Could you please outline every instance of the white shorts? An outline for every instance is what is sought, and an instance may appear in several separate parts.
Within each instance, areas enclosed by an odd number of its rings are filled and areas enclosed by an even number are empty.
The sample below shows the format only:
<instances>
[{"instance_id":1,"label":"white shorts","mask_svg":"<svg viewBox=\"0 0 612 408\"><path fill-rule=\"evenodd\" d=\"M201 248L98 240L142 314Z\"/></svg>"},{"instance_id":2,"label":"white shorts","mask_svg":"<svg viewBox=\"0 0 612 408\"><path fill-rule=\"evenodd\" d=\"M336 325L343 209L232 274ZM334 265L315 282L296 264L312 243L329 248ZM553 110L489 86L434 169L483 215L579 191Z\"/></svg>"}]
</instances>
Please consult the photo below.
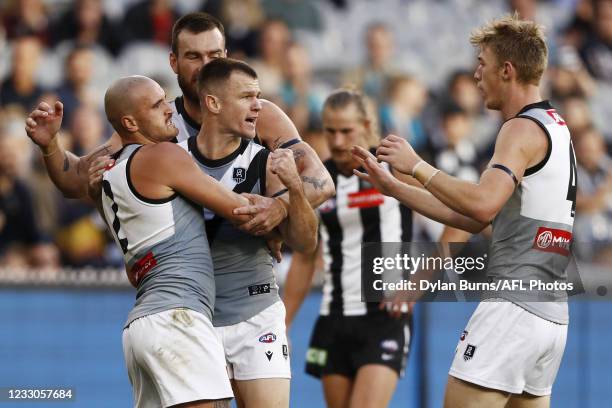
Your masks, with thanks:
<instances>
[{"instance_id":1,"label":"white shorts","mask_svg":"<svg viewBox=\"0 0 612 408\"><path fill-rule=\"evenodd\" d=\"M510 302L481 302L472 316L458 344L449 374L454 377L488 388L504 391L515 394L527 393L538 396L550 395L564 352L568 326L554 323L539 317Z\"/></svg>"},{"instance_id":2,"label":"white shorts","mask_svg":"<svg viewBox=\"0 0 612 408\"><path fill-rule=\"evenodd\" d=\"M166 407L191 401L224 399L233 397L231 385L227 376L226 366L223 356L223 350L210 321L205 315L185 308L177 308L150 315L134 320L123 332L123 348L130 381L133 387L134 407L141 408Z\"/></svg>"},{"instance_id":3,"label":"white shorts","mask_svg":"<svg viewBox=\"0 0 612 408\"><path fill-rule=\"evenodd\" d=\"M229 377L238 380L248 380L270 378L291 378L289 351L286 333L285 320L285 308L282 301L278 301L246 321L227 326L215 327L225 351Z\"/></svg>"}]
</instances>

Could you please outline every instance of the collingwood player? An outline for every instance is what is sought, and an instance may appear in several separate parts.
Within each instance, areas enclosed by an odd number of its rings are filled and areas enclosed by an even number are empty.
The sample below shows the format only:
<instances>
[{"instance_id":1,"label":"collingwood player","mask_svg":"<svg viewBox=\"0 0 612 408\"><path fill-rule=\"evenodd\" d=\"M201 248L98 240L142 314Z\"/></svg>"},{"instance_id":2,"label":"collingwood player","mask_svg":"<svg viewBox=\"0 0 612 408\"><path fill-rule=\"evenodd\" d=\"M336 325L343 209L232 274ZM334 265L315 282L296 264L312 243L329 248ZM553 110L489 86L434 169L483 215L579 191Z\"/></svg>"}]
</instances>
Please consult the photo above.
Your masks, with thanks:
<instances>
[{"instance_id":1,"label":"collingwood player","mask_svg":"<svg viewBox=\"0 0 612 408\"><path fill-rule=\"evenodd\" d=\"M229 372L235 391L238 407L289 407L290 360L285 325L285 307L280 299L270 256L264 238L249 235L237 229L220 214L205 210L206 224L214 266L216 293L213 324L223 344ZM287 207L287 218L278 226L283 240L295 250L308 254L315 250L317 237L317 218L304 193L293 155L289 149L278 149L273 152L254 142L256 125L261 111L260 91L256 73L247 63L227 58L214 60L203 67L198 76L198 89L202 111L202 126L198 134L179 144L190 153L202 170L235 192L273 196L279 201L287 195L288 201L282 204Z\"/></svg>"},{"instance_id":2,"label":"collingwood player","mask_svg":"<svg viewBox=\"0 0 612 408\"><path fill-rule=\"evenodd\" d=\"M123 146L116 154L114 166L104 174L102 182L102 210L114 238L123 254L130 283L137 288L136 302L128 317L123 333L124 354L133 391L135 407L211 407L229 406L228 399L232 397L231 386L227 378L223 348L215 333L211 322L215 295L213 267L200 204L234 221L242 221L243 216L233 215L233 209L243 205L247 200L201 172L186 152L174 143L166 143L175 137L178 131L172 122L172 111L160 86L148 77L135 76L119 79L106 91L105 110L109 121L121 138ZM64 110L58 101L53 108L45 104L27 119L26 128L32 137L45 137L59 130Z\"/></svg>"},{"instance_id":3,"label":"collingwood player","mask_svg":"<svg viewBox=\"0 0 612 408\"><path fill-rule=\"evenodd\" d=\"M170 65L175 73L183 95L170 102L173 109L173 122L179 130L177 138L180 142L198 134L201 122L201 114L197 90L197 76L200 69L207 63L215 59L226 57L224 27L217 19L205 13L189 13L180 18L173 27L171 51L169 58ZM284 112L272 102L262 99L256 129L258 141L272 150L281 147L287 147L293 151L308 200L315 207L327 199L334 193L331 179L313 149L301 140L296 128ZM108 165L110 160L109 156L121 148L121 142L118 134L113 134L109 141L86 156L78 157L63 148L55 134L44 137L31 137L41 150L47 170L52 181L67 198L83 198L87 196L88 180L88 169L97 157L108 159L97 162L99 168ZM258 213L241 227L247 231L263 234L269 232L281 222L286 211L277 200L261 200Z\"/></svg>"},{"instance_id":4,"label":"collingwood player","mask_svg":"<svg viewBox=\"0 0 612 408\"><path fill-rule=\"evenodd\" d=\"M574 153L568 129L563 119L549 103L540 97L539 83L547 63L547 50L541 28L534 23L509 16L491 22L473 33L470 42L479 49L478 65L474 76L483 95L487 108L500 111L505 121L498 134L492 159L477 183L462 181L446 174L424 162L404 140L395 136L388 136L377 150L377 158L388 163L401 172L413 175L429 192L415 189L396 180L376 162L376 158L363 149L355 148L355 156L361 160L368 173L359 175L420 213L451 226L475 233L492 223L492 234L488 271L493 280L522 280L528 288L530 279L546 283L565 282L576 202L576 170ZM565 292L543 290L536 294L540 301L510 292L497 294L504 302L484 301L478 306L461 337L449 374L444 407L526 407L541 408L549 406L552 387L564 353L569 318Z\"/></svg>"},{"instance_id":5,"label":"collingwood player","mask_svg":"<svg viewBox=\"0 0 612 408\"><path fill-rule=\"evenodd\" d=\"M379 144L376 129L376 122L372 120L362 94L351 90L341 89L331 94L325 102L322 115L324 130L332 157L324 164L332 176L337 194L318 208L322 246L325 264L325 280L320 314L313 331L306 359L306 373L321 379L328 408L341 408L351 406L357 402L364 407L386 407L391 399L399 377L403 374L410 338L407 314L397 310L380 310L380 303L365 303L361 301L361 244L367 242L410 242L412 222L410 210L393 198L383 196L368 183L359 179L352 171L360 165L351 155L351 147L356 144L365 148ZM287 327L291 323L310 286L315 267L315 256L295 253L286 281L284 299L287 310Z\"/></svg>"}]
</instances>

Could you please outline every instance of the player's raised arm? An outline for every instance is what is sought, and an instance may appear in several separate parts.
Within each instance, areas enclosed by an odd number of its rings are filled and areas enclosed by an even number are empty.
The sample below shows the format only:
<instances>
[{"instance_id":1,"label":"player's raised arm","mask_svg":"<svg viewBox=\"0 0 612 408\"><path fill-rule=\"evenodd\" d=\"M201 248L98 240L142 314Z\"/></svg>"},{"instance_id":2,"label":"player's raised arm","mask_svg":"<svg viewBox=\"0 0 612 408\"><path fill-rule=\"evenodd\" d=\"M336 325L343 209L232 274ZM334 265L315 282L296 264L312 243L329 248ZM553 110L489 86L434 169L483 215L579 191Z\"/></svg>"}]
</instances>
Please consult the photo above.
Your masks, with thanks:
<instances>
[{"instance_id":1,"label":"player's raised arm","mask_svg":"<svg viewBox=\"0 0 612 408\"><path fill-rule=\"evenodd\" d=\"M543 159L541 152L546 150L547 139L542 130L533 121L518 118L507 122L499 132L491 165L482 175L478 183L468 182L446 174L423 161L405 140L396 136L388 136L377 150L377 158L387 162L404 173L414 175L433 195L450 208L481 223L489 224L510 197L528 167L537 163Z\"/></svg>"},{"instance_id":2,"label":"player's raised arm","mask_svg":"<svg viewBox=\"0 0 612 408\"><path fill-rule=\"evenodd\" d=\"M381 165L377 162L375 157L365 149L355 145L352 150L353 156L359 160L361 164L368 173L364 173L354 169L354 173L363 179L371 183L381 193L395 198L411 209L431 219L469 232L476 233L480 232L487 224L476 221L453 210L423 188L419 188L405 183L399 180Z\"/></svg>"},{"instance_id":3,"label":"player's raised arm","mask_svg":"<svg viewBox=\"0 0 612 408\"><path fill-rule=\"evenodd\" d=\"M116 134L104 144L85 156L79 157L64 149L58 139L58 135L63 117L63 104L58 101L52 106L42 101L36 109L32 111L26 120L26 132L31 139L41 150L48 173L52 181L66 198L85 198L87 194L88 176L88 168L92 160L99 156L111 154L118 150L122 144Z\"/></svg>"},{"instance_id":4,"label":"player's raised arm","mask_svg":"<svg viewBox=\"0 0 612 408\"><path fill-rule=\"evenodd\" d=\"M233 222L243 222L249 219L249 216L233 214L233 209L248 204L248 200L224 187L218 182L201 171L187 152L177 145L170 142L165 142L149 146L144 151L134 157L131 170L136 187L146 187L161 184L167 186L167 192L173 191Z\"/></svg>"},{"instance_id":5,"label":"player's raised arm","mask_svg":"<svg viewBox=\"0 0 612 408\"><path fill-rule=\"evenodd\" d=\"M261 100L262 106L257 124L257 134L261 141L272 151L278 148L288 148L292 150L303 185L306 196L311 205L315 208L336 193L331 177L314 150L306 143L302 141L296 128L287 115L275 104L266 100Z\"/></svg>"}]
</instances>

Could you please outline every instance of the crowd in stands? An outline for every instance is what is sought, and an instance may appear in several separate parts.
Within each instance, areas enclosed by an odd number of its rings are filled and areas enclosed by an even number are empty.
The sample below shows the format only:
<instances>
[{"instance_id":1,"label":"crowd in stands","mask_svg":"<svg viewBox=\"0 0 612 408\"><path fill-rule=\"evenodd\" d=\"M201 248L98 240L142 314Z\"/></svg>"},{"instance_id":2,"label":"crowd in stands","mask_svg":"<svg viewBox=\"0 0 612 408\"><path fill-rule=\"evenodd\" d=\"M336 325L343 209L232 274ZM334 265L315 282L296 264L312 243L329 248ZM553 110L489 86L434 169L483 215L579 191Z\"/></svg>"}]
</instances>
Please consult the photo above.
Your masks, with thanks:
<instances>
[{"instance_id":1,"label":"crowd in stands","mask_svg":"<svg viewBox=\"0 0 612 408\"><path fill-rule=\"evenodd\" d=\"M578 162L578 192L575 240L590 243L579 254L592 262L612 263L612 133L606 123L612 115L612 0L490 0L379 0L137 0L5 0L0 4L0 266L58 267L120 265L121 261L94 206L81 201L64 199L47 177L40 152L25 135L24 116L40 101L61 100L66 108L60 140L71 151L81 156L100 144L113 133L102 112L103 92L112 80L127 74L144 74L159 81L172 99L181 93L167 61L173 23L183 13L200 9L216 16L225 24L229 56L249 61L258 72L263 96L277 103L293 120L304 139L325 159L328 155L322 138L320 117L321 105L330 91L340 86L351 86L367 93L378 116L380 135L393 133L405 138L434 165L452 175L476 182L485 165L501 121L498 113L485 110L474 80L475 53L468 41L470 31L488 19L516 10L522 18L533 19L546 26L550 54L544 92L567 122L572 134ZM442 227L422 218L416 223L420 239L438 240Z\"/></svg>"}]
</instances>

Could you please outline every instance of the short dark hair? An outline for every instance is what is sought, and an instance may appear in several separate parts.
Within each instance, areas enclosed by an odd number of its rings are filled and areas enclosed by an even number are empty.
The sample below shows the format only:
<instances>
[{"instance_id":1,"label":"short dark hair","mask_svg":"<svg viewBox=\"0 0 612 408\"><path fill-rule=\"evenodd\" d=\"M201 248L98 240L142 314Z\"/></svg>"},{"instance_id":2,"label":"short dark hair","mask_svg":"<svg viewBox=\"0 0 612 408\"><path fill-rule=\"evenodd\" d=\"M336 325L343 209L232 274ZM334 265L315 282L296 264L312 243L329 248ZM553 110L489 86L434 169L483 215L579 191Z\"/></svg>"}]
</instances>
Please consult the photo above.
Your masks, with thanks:
<instances>
[{"instance_id":1,"label":"short dark hair","mask_svg":"<svg viewBox=\"0 0 612 408\"><path fill-rule=\"evenodd\" d=\"M257 79L257 73L250 65L242 61L230 58L217 58L208 63L199 71L197 84L199 93L205 88L210 88L212 84L227 81L233 72L243 73L252 78Z\"/></svg>"},{"instance_id":2,"label":"short dark hair","mask_svg":"<svg viewBox=\"0 0 612 408\"><path fill-rule=\"evenodd\" d=\"M212 30L218 29L225 39L225 33L223 25L218 19L211 15L203 12L193 12L185 15L178 19L175 23L172 30L171 49L174 54L178 54L178 37L181 32L185 30L195 34Z\"/></svg>"}]
</instances>

